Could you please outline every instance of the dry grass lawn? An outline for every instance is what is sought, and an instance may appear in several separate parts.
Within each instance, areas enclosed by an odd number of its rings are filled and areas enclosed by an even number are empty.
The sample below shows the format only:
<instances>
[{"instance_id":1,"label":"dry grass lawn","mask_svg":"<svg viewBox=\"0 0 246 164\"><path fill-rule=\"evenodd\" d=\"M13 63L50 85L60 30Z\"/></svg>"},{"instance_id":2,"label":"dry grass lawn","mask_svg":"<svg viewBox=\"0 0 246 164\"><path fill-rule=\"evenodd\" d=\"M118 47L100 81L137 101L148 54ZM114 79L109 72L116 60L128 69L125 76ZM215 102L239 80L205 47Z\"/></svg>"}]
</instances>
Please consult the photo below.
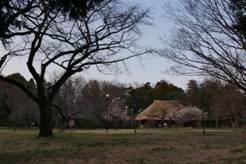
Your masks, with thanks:
<instances>
[{"instance_id":1,"label":"dry grass lawn","mask_svg":"<svg viewBox=\"0 0 246 164\"><path fill-rule=\"evenodd\" d=\"M209 130L207 135L203 136L200 130L194 129L178 129L178 132L174 129L146 129L142 130L138 130L138 134L133 134L133 130L112 130L108 133L103 130L80 130L68 131L63 135L56 133L54 137L43 139L37 138L37 131L21 130L15 132L11 130L0 130L0 163L6 164L19 163L30 163L61 164L65 163L72 164L77 163L94 164L122 164L126 163L137 164L152 164L171 163L175 164L184 163L201 163L206 164L216 163L227 164L236 163L234 164L246 163L246 130L230 130L232 129Z\"/></svg>"}]
</instances>

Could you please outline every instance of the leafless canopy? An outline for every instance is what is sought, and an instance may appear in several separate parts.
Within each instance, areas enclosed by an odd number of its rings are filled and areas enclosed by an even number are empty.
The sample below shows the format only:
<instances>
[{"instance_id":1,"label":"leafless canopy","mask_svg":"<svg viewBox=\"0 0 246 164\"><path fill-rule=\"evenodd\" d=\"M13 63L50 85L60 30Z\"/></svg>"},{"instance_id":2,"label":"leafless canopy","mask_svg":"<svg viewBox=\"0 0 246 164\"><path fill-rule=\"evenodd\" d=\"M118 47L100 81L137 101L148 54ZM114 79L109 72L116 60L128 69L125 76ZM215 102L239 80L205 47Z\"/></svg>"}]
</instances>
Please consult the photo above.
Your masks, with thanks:
<instances>
[{"instance_id":1,"label":"leafless canopy","mask_svg":"<svg viewBox=\"0 0 246 164\"><path fill-rule=\"evenodd\" d=\"M186 74L190 74L209 75L229 82L235 84L242 89L246 91L246 57L245 59L246 41L244 35L233 26L238 23L231 5L232 0L180 0L178 4L179 7L168 7L168 10L171 17L177 24L178 29L171 42L169 42L169 47L164 48L160 53L163 56L177 63L180 67L174 67L174 70L179 73ZM183 66L187 68L185 70Z\"/></svg>"},{"instance_id":2,"label":"leafless canopy","mask_svg":"<svg viewBox=\"0 0 246 164\"><path fill-rule=\"evenodd\" d=\"M52 100L61 86L69 77L78 72L88 69L91 65L96 65L100 70L104 68L99 66L107 66L111 64L126 60L132 57L140 55L147 52L137 52L134 48L134 42L138 36L138 25L144 22L148 12L137 6L126 6L126 4L121 1L113 0L106 0L87 12L87 17L83 17L76 19L72 19L61 12L48 10L45 4L40 5L34 3L32 9L28 12L23 14L18 18L26 22L21 27L21 29L13 29L12 34L16 37L10 37L10 43L7 47L8 52L8 56L14 55L23 56L27 59L27 67L35 80L38 88L37 93L39 95L44 93L48 95L48 99ZM45 78L48 71L55 68L63 72L56 82L48 88L44 88ZM32 97L34 101L38 99L35 94L28 92L28 90L19 84L10 81L1 76L1 80L16 84ZM23 3L12 4L17 8L24 8L24 7L28 1L23 1ZM118 53L124 49L124 53Z\"/></svg>"}]
</instances>

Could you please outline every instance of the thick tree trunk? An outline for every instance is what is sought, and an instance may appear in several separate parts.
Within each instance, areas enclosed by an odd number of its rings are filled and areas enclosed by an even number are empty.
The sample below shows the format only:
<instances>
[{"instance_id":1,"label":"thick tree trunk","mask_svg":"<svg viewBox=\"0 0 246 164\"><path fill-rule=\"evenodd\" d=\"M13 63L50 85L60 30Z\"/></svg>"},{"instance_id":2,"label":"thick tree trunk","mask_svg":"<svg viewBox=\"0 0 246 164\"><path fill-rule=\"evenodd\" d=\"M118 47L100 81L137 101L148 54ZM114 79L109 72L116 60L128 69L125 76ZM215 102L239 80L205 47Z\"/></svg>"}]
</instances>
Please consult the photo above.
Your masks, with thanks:
<instances>
[{"instance_id":1,"label":"thick tree trunk","mask_svg":"<svg viewBox=\"0 0 246 164\"><path fill-rule=\"evenodd\" d=\"M47 104L41 104L43 105L39 105L40 111L40 126L39 137L48 137L53 136L52 127L52 118L51 105Z\"/></svg>"}]
</instances>

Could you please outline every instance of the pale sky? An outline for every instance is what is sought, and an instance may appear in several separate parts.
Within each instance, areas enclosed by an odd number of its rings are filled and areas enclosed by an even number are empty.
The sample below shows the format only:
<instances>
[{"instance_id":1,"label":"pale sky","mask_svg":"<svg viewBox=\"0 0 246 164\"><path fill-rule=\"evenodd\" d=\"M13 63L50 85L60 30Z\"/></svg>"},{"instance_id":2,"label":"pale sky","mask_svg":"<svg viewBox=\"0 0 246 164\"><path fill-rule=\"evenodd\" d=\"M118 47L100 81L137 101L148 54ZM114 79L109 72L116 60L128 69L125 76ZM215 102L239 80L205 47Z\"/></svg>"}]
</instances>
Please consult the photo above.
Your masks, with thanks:
<instances>
[{"instance_id":1,"label":"pale sky","mask_svg":"<svg viewBox=\"0 0 246 164\"><path fill-rule=\"evenodd\" d=\"M193 79L198 79L195 77L188 77L173 75L168 75L167 70L174 64L169 61L163 58L155 56L143 56L142 60L136 59L130 59L127 63L127 67L129 71L122 74L112 75L107 75L99 73L95 68L91 68L91 69L85 72L79 74L86 79L94 79L101 80L116 81L122 83L132 83L136 82L141 83L150 82L154 84L158 81L164 79L172 83L177 86L185 89L187 84L188 80ZM151 8L151 20L152 26L146 26L142 27L142 38L138 41L138 45L148 47L160 48L164 45L159 37L167 36L172 32L173 28L173 22L164 17L165 11L163 8L164 3L170 2L174 2L174 0L128 0L131 2L136 2L140 4L144 7ZM22 67L25 65L25 60L20 58L19 59L9 63L9 65L4 73L5 74L10 74L15 72L19 72L27 78L30 78L30 75L27 69Z\"/></svg>"},{"instance_id":2,"label":"pale sky","mask_svg":"<svg viewBox=\"0 0 246 164\"><path fill-rule=\"evenodd\" d=\"M154 84L158 81L164 79L176 85L185 89L187 82L191 79L199 79L196 77L171 75L167 73L170 68L174 63L161 57L153 56L143 56L144 59L140 61L139 59L132 59L127 62L127 65L130 72L126 72L120 75L114 75L112 76L100 74L93 70L89 71L87 77L99 79L113 80L125 83L141 82L140 83L150 82ZM138 44L142 46L158 48L162 47L164 43L161 41L160 37L167 37L172 31L175 24L165 17L165 10L163 7L165 3L175 3L175 0L128 0L130 1L138 3L147 8L151 8L151 20L152 26L145 26L141 28L143 35Z\"/></svg>"}]
</instances>

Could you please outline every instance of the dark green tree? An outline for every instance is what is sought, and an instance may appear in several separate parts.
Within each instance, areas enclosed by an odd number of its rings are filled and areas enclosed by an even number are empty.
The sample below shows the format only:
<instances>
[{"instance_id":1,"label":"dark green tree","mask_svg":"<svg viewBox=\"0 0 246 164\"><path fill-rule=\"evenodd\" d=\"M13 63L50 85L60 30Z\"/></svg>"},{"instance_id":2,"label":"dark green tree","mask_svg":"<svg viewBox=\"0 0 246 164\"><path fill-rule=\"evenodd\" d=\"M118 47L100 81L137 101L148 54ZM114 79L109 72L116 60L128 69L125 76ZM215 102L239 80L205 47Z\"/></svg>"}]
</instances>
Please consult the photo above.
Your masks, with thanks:
<instances>
[{"instance_id":1,"label":"dark green tree","mask_svg":"<svg viewBox=\"0 0 246 164\"><path fill-rule=\"evenodd\" d=\"M35 83L33 79L30 79L30 81L28 81L19 73L16 73L6 76L7 79L15 81L19 83L20 83L27 88L29 88L31 92L35 92Z\"/></svg>"},{"instance_id":2,"label":"dark green tree","mask_svg":"<svg viewBox=\"0 0 246 164\"><path fill-rule=\"evenodd\" d=\"M239 33L240 33L240 35L244 37L245 40L246 38L246 0L230 0L230 7L233 13L234 19L235 17L235 20L232 25L233 28Z\"/></svg>"},{"instance_id":3,"label":"dark green tree","mask_svg":"<svg viewBox=\"0 0 246 164\"><path fill-rule=\"evenodd\" d=\"M153 102L152 92L152 88L149 82L148 82L143 85L139 87L135 88L131 88L133 87L127 89L128 96L126 97L127 101L127 103L129 110L136 110L133 112L136 113L143 111L141 110L143 110ZM129 111L131 112L133 111Z\"/></svg>"},{"instance_id":4,"label":"dark green tree","mask_svg":"<svg viewBox=\"0 0 246 164\"><path fill-rule=\"evenodd\" d=\"M0 81L1 95L1 102L2 102L7 105L8 109L11 112L7 112L10 113L4 117L4 125L9 126L16 126L14 127L21 126L30 126L32 121L37 121L39 120L38 116L38 112L36 104L32 102L32 100L22 92L19 88L7 83ZM16 80L19 83L28 88L29 88L30 92L34 93L36 87L34 82L33 84L33 80L26 80L22 75L18 73L15 73L5 77L12 80Z\"/></svg>"},{"instance_id":5,"label":"dark green tree","mask_svg":"<svg viewBox=\"0 0 246 164\"><path fill-rule=\"evenodd\" d=\"M10 39L15 36L22 35L31 34L31 29L24 31L20 30L16 31L16 28L20 29L27 25L26 24L25 20L21 19L19 18L23 16L29 15L31 11L36 10L40 7L44 7L47 11L49 10L51 11L62 12L64 16L68 16L72 19L77 19L80 17L85 17L88 11L89 11L102 2L104 0L1 0L0 3L0 38L3 43L7 43L12 40Z\"/></svg>"},{"instance_id":6,"label":"dark green tree","mask_svg":"<svg viewBox=\"0 0 246 164\"><path fill-rule=\"evenodd\" d=\"M190 105L199 107L200 105L200 92L199 83L198 85L197 81L193 80L190 80L187 85L187 91L186 91L188 102L189 100Z\"/></svg>"},{"instance_id":7,"label":"dark green tree","mask_svg":"<svg viewBox=\"0 0 246 164\"><path fill-rule=\"evenodd\" d=\"M158 82L157 82L156 86L153 89L153 99L156 100L173 100L178 101L182 103L184 103L186 98L186 95L183 89L179 88L172 84L165 81L166 80L162 80Z\"/></svg>"},{"instance_id":8,"label":"dark green tree","mask_svg":"<svg viewBox=\"0 0 246 164\"><path fill-rule=\"evenodd\" d=\"M0 124L3 125L4 123L5 122L6 122L8 116L12 113L10 109L9 108L9 107L6 102L7 97L6 94L2 89L0 92Z\"/></svg>"}]
</instances>

